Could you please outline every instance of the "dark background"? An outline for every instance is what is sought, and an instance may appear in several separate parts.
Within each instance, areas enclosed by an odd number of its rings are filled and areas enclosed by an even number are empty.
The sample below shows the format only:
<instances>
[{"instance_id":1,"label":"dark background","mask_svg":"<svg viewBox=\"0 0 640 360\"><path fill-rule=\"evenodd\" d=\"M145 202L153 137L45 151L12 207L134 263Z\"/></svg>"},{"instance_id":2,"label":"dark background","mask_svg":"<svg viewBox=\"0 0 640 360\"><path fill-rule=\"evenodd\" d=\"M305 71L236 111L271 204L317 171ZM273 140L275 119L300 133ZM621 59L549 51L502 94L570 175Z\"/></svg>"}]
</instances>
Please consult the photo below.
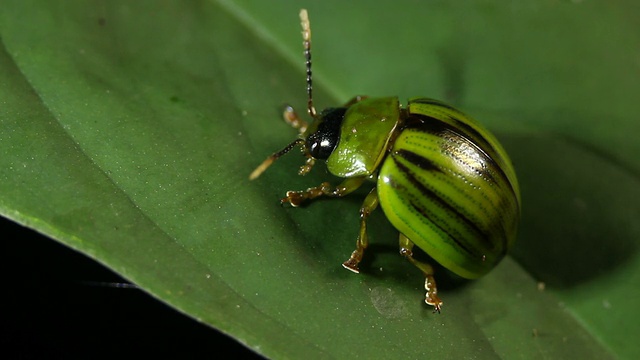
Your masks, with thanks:
<instances>
[{"instance_id":1,"label":"dark background","mask_svg":"<svg viewBox=\"0 0 640 360\"><path fill-rule=\"evenodd\" d=\"M45 358L49 359L90 358L157 356L177 358L224 355L225 357L262 358L229 337L178 312L153 298L103 266L83 255L59 243L4 218L0 217L0 230L2 235L0 269L4 279L0 305L0 356L6 359Z\"/></svg>"}]
</instances>

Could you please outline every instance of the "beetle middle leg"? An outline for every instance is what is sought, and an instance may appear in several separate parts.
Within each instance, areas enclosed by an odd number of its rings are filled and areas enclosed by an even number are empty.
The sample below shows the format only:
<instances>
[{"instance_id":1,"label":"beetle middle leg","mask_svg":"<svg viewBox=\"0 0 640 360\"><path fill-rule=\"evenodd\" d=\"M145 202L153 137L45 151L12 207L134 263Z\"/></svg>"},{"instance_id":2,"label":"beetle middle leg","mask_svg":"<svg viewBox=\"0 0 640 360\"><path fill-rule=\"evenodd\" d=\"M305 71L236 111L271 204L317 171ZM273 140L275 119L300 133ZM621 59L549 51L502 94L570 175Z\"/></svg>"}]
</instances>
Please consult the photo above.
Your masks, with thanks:
<instances>
[{"instance_id":1,"label":"beetle middle leg","mask_svg":"<svg viewBox=\"0 0 640 360\"><path fill-rule=\"evenodd\" d=\"M359 235L356 242L356 248L352 253L349 259L343 263L343 267L358 274L359 272L358 265L362 259L364 251L368 245L368 237L366 229L366 221L370 214L375 210L378 205L379 201L377 192L377 188L374 187L366 197L360 209L360 228Z\"/></svg>"},{"instance_id":2,"label":"beetle middle leg","mask_svg":"<svg viewBox=\"0 0 640 360\"><path fill-rule=\"evenodd\" d=\"M413 258L413 251L412 251L414 244L408 237L401 233L399 237L400 254L406 258L415 266L423 272L425 276L425 285L426 295L425 302L429 305L434 306L434 311L440 313L442 302L437 295L437 289L434 277L434 270L431 265L417 260Z\"/></svg>"}]
</instances>

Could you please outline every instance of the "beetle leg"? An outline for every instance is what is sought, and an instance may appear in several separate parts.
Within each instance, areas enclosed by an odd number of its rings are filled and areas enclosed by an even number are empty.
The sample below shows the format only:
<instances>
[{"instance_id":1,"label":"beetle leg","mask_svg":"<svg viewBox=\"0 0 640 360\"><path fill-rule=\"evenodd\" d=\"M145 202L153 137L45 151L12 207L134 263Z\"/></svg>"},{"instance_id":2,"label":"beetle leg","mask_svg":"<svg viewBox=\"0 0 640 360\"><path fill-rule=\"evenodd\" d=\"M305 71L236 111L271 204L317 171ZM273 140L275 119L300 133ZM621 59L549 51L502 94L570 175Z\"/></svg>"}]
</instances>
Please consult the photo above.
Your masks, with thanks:
<instances>
[{"instance_id":1,"label":"beetle leg","mask_svg":"<svg viewBox=\"0 0 640 360\"><path fill-rule=\"evenodd\" d=\"M309 154L307 153L305 154L306 158L305 164L301 166L298 172L298 174L303 176L310 172L313 167L315 163L315 158L314 158Z\"/></svg>"},{"instance_id":2,"label":"beetle leg","mask_svg":"<svg viewBox=\"0 0 640 360\"><path fill-rule=\"evenodd\" d=\"M308 126L308 124L305 120L301 119L293 107L289 105L285 105L285 108L283 113L283 117L286 123L287 123L291 126L299 131L299 134L303 134L306 130Z\"/></svg>"},{"instance_id":3,"label":"beetle leg","mask_svg":"<svg viewBox=\"0 0 640 360\"><path fill-rule=\"evenodd\" d=\"M346 103L345 104L343 107L349 107L354 104L368 98L368 96L364 95L358 95L353 98Z\"/></svg>"},{"instance_id":4,"label":"beetle leg","mask_svg":"<svg viewBox=\"0 0 640 360\"><path fill-rule=\"evenodd\" d=\"M366 229L366 221L370 214L375 210L379 203L377 189L374 187L366 197L360 209L360 232L356 244L356 248L352 253L349 259L343 263L343 267L356 273L359 273L358 264L362 260L364 251L368 245L368 237Z\"/></svg>"},{"instance_id":5,"label":"beetle leg","mask_svg":"<svg viewBox=\"0 0 640 360\"><path fill-rule=\"evenodd\" d=\"M330 183L324 182L318 186L310 188L304 191L287 191L286 196L280 200L281 204L290 203L293 207L297 207L306 201L322 196L335 197L342 197L354 191L361 186L363 182L368 178L366 177L356 177L352 178L349 178L345 180L339 185L333 188Z\"/></svg>"},{"instance_id":6,"label":"beetle leg","mask_svg":"<svg viewBox=\"0 0 640 360\"><path fill-rule=\"evenodd\" d=\"M300 117L292 106L287 104L283 112L283 118L285 122L291 126L299 131L299 134L303 134L306 130L308 126L308 123ZM353 98L346 103L343 107L349 107L354 104L368 98L368 96L358 95Z\"/></svg>"},{"instance_id":7,"label":"beetle leg","mask_svg":"<svg viewBox=\"0 0 640 360\"><path fill-rule=\"evenodd\" d=\"M413 258L413 254L412 249L414 245L408 237L401 233L399 237L400 254L409 260L412 264L420 269L425 274L425 285L426 295L425 302L429 305L434 306L434 311L440 313L442 302L437 295L437 289L435 280L433 276L434 274L434 268L429 264L421 262Z\"/></svg>"}]
</instances>

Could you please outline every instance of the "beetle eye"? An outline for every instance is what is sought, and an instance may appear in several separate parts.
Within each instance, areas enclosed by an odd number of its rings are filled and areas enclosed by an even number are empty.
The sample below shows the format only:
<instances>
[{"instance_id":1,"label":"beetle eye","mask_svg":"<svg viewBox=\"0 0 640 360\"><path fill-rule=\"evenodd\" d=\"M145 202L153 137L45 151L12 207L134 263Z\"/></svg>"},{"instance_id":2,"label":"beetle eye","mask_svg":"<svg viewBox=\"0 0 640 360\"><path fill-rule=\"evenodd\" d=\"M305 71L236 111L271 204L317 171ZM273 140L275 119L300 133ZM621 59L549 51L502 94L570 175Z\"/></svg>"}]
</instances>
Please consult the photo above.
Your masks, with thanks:
<instances>
[{"instance_id":1,"label":"beetle eye","mask_svg":"<svg viewBox=\"0 0 640 360\"><path fill-rule=\"evenodd\" d=\"M313 158L321 160L327 160L338 143L340 136L340 128L347 108L330 108L324 110L320 115L318 120L319 122L316 131L309 135L306 139L306 147L309 153Z\"/></svg>"}]
</instances>

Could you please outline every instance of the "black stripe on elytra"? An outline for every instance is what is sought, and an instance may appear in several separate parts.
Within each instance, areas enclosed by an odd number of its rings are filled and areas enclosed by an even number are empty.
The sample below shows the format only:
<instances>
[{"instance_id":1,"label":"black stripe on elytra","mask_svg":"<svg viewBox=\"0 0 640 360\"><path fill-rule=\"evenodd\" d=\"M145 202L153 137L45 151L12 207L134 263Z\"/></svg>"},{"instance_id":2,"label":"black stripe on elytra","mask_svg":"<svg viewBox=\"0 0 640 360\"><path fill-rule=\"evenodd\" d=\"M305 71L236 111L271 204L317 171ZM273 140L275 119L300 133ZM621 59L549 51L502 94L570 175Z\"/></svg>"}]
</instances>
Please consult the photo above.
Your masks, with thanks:
<instances>
[{"instance_id":1,"label":"black stripe on elytra","mask_svg":"<svg viewBox=\"0 0 640 360\"><path fill-rule=\"evenodd\" d=\"M455 127L465 133L465 137L469 138L479 145L483 149L489 149L493 152L495 152L493 147L489 144L481 133L468 124L459 120L455 117L453 117L445 113L443 115L453 123ZM464 117L468 116L455 108L447 104L434 99L424 98L411 100L412 102L442 108L458 114ZM413 113L410 115L423 116L428 118L432 118L427 115L418 113ZM495 156L496 154L491 154Z\"/></svg>"},{"instance_id":2,"label":"black stripe on elytra","mask_svg":"<svg viewBox=\"0 0 640 360\"><path fill-rule=\"evenodd\" d=\"M454 112L461 113L460 111L453 107L447 104L437 100L428 98L417 98L419 99L415 99L411 100L411 103L416 103L430 105L438 106Z\"/></svg>"},{"instance_id":3,"label":"black stripe on elytra","mask_svg":"<svg viewBox=\"0 0 640 360\"><path fill-rule=\"evenodd\" d=\"M449 237L456 245L456 246L464 251L471 257L475 256L477 257L480 256L467 247L466 248L465 244L459 241L458 238L450 233L437 222L432 221L430 222L437 227ZM412 201L410 203L414 210L421 214L424 218L429 218L427 212L421 208Z\"/></svg>"},{"instance_id":4,"label":"black stripe on elytra","mask_svg":"<svg viewBox=\"0 0 640 360\"><path fill-rule=\"evenodd\" d=\"M493 248L489 234L487 234L477 226L477 224L470 220L455 207L445 201L435 193L422 184L415 176L411 170L403 164L398 161L394 157L394 162L405 177L413 186L417 188L422 195L430 199L441 207L452 213L465 224L474 232L480 235L479 238L483 240L489 249ZM448 234L456 243L458 245L470 254L477 256L480 254L474 253L460 242L457 238L438 226L440 228ZM424 210L417 208L415 204L411 204L424 216L428 218Z\"/></svg>"},{"instance_id":5,"label":"black stripe on elytra","mask_svg":"<svg viewBox=\"0 0 640 360\"><path fill-rule=\"evenodd\" d=\"M399 157L420 168L426 171L434 171L443 172L443 170L437 167L431 160L411 151L404 149L397 149L392 153L392 157L396 163L398 162L397 158ZM503 172L502 178L505 182L505 185L501 186L496 182L493 172L485 171L480 170L482 175L497 186L502 187L506 186L510 189L512 196L515 196L514 189L510 186L505 174ZM506 234L505 224L501 221L492 221L489 227L497 234ZM494 205L503 212L507 212L511 209L511 205L507 199L503 199ZM508 240L506 236L502 236L502 249L507 250ZM402 164L397 165L402 167ZM486 157L485 153L482 154Z\"/></svg>"},{"instance_id":6,"label":"black stripe on elytra","mask_svg":"<svg viewBox=\"0 0 640 360\"><path fill-rule=\"evenodd\" d=\"M447 115L447 117L454 125L450 124L445 121L423 114L415 114L415 113L408 116L417 118L421 121L411 121L406 128L414 129L419 131L437 134L446 131L456 134L468 140L472 143L483 153L494 163L496 163L493 158L498 156L497 152L494 148L478 131L466 124L458 120ZM486 153L490 151L493 156Z\"/></svg>"},{"instance_id":7,"label":"black stripe on elytra","mask_svg":"<svg viewBox=\"0 0 640 360\"><path fill-rule=\"evenodd\" d=\"M479 256L476 254L458 240L458 238L449 232L444 228L437 222L430 218L430 217L426 210L418 206L415 201L409 200L409 203L413 209L422 215L426 219L430 219L431 223L444 233L461 249L470 255ZM392 180L390 185L397 190L405 190L408 194L408 190L403 186Z\"/></svg>"},{"instance_id":8,"label":"black stripe on elytra","mask_svg":"<svg viewBox=\"0 0 640 360\"><path fill-rule=\"evenodd\" d=\"M427 171L431 171L444 172L440 168L435 165L432 161L414 152L407 150L403 149L399 149L394 152L394 156L399 156L423 170Z\"/></svg>"},{"instance_id":9,"label":"black stripe on elytra","mask_svg":"<svg viewBox=\"0 0 640 360\"><path fill-rule=\"evenodd\" d=\"M482 149L487 148L493 150L495 149L488 143L483 135L477 130L473 127L457 118L445 113L446 114L442 114L454 124L455 128L461 129L465 133L465 137L470 138L476 143L480 144L482 141ZM423 98L412 102L440 107L453 112L459 114L464 117L469 117L457 109L449 105L436 100ZM416 113L412 113L411 115L422 116L426 117L431 118L430 116L423 114Z\"/></svg>"},{"instance_id":10,"label":"black stripe on elytra","mask_svg":"<svg viewBox=\"0 0 640 360\"><path fill-rule=\"evenodd\" d=\"M421 121L410 121L405 128L422 132L438 135L444 132L449 132L468 140L478 151L483 157L489 165L488 169L493 169L508 187L510 192L510 195L517 199L514 188L502 167L495 161L494 157L490 156L485 149L490 149L494 156L498 156L496 150L477 132L465 124L457 120L453 119L454 122L464 125L467 129L472 129L477 136L482 139L482 143L475 142L474 139L450 124L446 122L426 115L418 114L409 115L418 119ZM488 171L482 171L482 174L493 181L496 185L500 185L493 177L492 173Z\"/></svg>"},{"instance_id":11,"label":"black stripe on elytra","mask_svg":"<svg viewBox=\"0 0 640 360\"><path fill-rule=\"evenodd\" d=\"M437 165L427 158L414 152L404 149L399 149L394 152L392 156L397 163L396 157L400 157L412 164L423 170L430 172L434 172L445 173ZM502 221L498 221L489 225L498 233L506 233L507 231L504 226L505 225ZM509 207L502 202L497 203L497 208L501 208L505 209ZM506 237L503 237L503 249L507 250L507 242ZM399 166L403 166L401 163Z\"/></svg>"}]
</instances>

